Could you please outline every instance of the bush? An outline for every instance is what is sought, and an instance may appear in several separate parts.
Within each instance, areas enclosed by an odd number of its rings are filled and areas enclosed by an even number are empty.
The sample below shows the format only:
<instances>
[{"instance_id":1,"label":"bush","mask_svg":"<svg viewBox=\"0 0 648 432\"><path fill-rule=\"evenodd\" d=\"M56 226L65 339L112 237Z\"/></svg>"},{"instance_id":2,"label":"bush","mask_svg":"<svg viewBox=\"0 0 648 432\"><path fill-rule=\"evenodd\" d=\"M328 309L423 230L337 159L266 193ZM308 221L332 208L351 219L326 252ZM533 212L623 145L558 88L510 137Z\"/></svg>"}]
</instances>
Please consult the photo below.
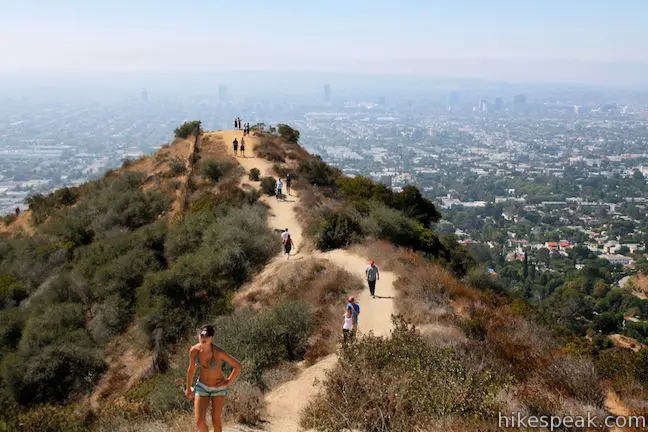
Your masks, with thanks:
<instances>
[{"instance_id":1,"label":"bush","mask_svg":"<svg viewBox=\"0 0 648 432\"><path fill-rule=\"evenodd\" d=\"M322 187L330 187L335 186L337 179L342 175L339 169L330 167L329 165L324 162L320 156L313 156L315 157L300 161L297 171L300 176L310 184Z\"/></svg>"},{"instance_id":2,"label":"bush","mask_svg":"<svg viewBox=\"0 0 648 432\"><path fill-rule=\"evenodd\" d=\"M262 372L267 368L285 361L292 361L301 360L306 352L308 339L311 333L312 317L310 307L307 303L299 301L290 301L256 313L247 309L238 312L234 315L221 317L216 321L217 334L215 343L247 366L243 368L242 375L243 379L255 384L262 384Z\"/></svg>"},{"instance_id":3,"label":"bush","mask_svg":"<svg viewBox=\"0 0 648 432\"><path fill-rule=\"evenodd\" d=\"M273 171L281 178L285 178L290 171L288 168L277 163L276 162L273 166Z\"/></svg>"},{"instance_id":4,"label":"bush","mask_svg":"<svg viewBox=\"0 0 648 432\"><path fill-rule=\"evenodd\" d=\"M4 353L12 351L16 349L20 340L25 323L25 312L18 308L10 308L6 309L0 310L0 359Z\"/></svg>"},{"instance_id":5,"label":"bush","mask_svg":"<svg viewBox=\"0 0 648 432\"><path fill-rule=\"evenodd\" d=\"M300 132L285 124L278 124L277 127L280 136L285 140L290 143L297 144L299 140L300 136Z\"/></svg>"},{"instance_id":6,"label":"bush","mask_svg":"<svg viewBox=\"0 0 648 432\"><path fill-rule=\"evenodd\" d=\"M332 211L326 214L317 228L316 239L316 245L318 249L325 251L345 247L362 240L363 236L363 232L358 215L349 210L342 210L338 211Z\"/></svg>"},{"instance_id":7,"label":"bush","mask_svg":"<svg viewBox=\"0 0 648 432\"><path fill-rule=\"evenodd\" d=\"M198 325L186 316L199 320L207 313L222 314L230 307L226 295L245 281L253 271L257 270L279 251L280 245L274 233L270 231L265 220L265 210L256 207L230 208L218 207L212 211L198 213L185 219L182 226L169 233L170 250L174 255L185 254L175 259L169 269L149 276L137 290L137 309L142 327L150 336L156 328L163 329L166 339L172 342L178 340L191 325ZM190 233L189 239L182 240L183 233Z\"/></svg>"},{"instance_id":8,"label":"bush","mask_svg":"<svg viewBox=\"0 0 648 432\"><path fill-rule=\"evenodd\" d=\"M223 417L226 421L230 419L242 424L253 426L261 422L261 413L263 405L263 395L260 389L246 381L238 379L232 386L228 396L227 403L224 408Z\"/></svg>"},{"instance_id":9,"label":"bush","mask_svg":"<svg viewBox=\"0 0 648 432\"><path fill-rule=\"evenodd\" d=\"M0 309L16 306L20 304L20 302L27 298L28 295L24 285L11 276L7 275L0 275Z\"/></svg>"},{"instance_id":10,"label":"bush","mask_svg":"<svg viewBox=\"0 0 648 432\"><path fill-rule=\"evenodd\" d=\"M83 432L89 430L91 424L89 423L90 417L80 416L75 412L77 407L74 405L65 406L43 405L24 412L19 415L18 420L20 424L20 432Z\"/></svg>"},{"instance_id":11,"label":"bush","mask_svg":"<svg viewBox=\"0 0 648 432\"><path fill-rule=\"evenodd\" d=\"M8 355L3 359L2 368L2 377L16 402L24 406L28 406L41 403L62 403L78 395L88 393L93 387L96 381L105 368L100 352L93 349L74 345L70 342L62 345L52 345L27 353L20 352Z\"/></svg>"},{"instance_id":12,"label":"bush","mask_svg":"<svg viewBox=\"0 0 648 432\"><path fill-rule=\"evenodd\" d=\"M9 226L10 225L17 219L17 215L14 213L10 213L12 214L8 214L3 217L3 222L4 220L5 225Z\"/></svg>"},{"instance_id":13,"label":"bush","mask_svg":"<svg viewBox=\"0 0 648 432\"><path fill-rule=\"evenodd\" d=\"M198 128L198 133L202 133L201 126L201 121L194 121L184 122L183 124L176 128L174 132L176 138L182 138L186 139L196 131L196 128Z\"/></svg>"},{"instance_id":14,"label":"bush","mask_svg":"<svg viewBox=\"0 0 648 432\"><path fill-rule=\"evenodd\" d=\"M251 168L249 172L249 180L254 181L259 181L261 172L260 171L258 168Z\"/></svg>"},{"instance_id":15,"label":"bush","mask_svg":"<svg viewBox=\"0 0 648 432\"><path fill-rule=\"evenodd\" d=\"M276 192L276 180L272 177L267 176L269 177L263 177L261 180L261 191L267 195L274 196Z\"/></svg>"},{"instance_id":16,"label":"bush","mask_svg":"<svg viewBox=\"0 0 648 432\"><path fill-rule=\"evenodd\" d=\"M487 371L481 372L469 369L459 356L450 350L433 347L427 344L424 337L402 319L394 319L394 329L391 337L387 339L372 336L363 336L343 351L337 365L329 372L322 391L307 407L302 417L301 427L322 430L357 430L402 432L416 430L435 430L430 427L438 418L456 415L475 417L494 417L501 408L495 399L496 393L507 385L503 377L496 377Z\"/></svg>"},{"instance_id":17,"label":"bush","mask_svg":"<svg viewBox=\"0 0 648 432\"><path fill-rule=\"evenodd\" d=\"M203 161L200 169L201 174L205 177L216 183L218 182L223 175L223 172L218 162L212 159L208 159Z\"/></svg>"},{"instance_id":18,"label":"bush","mask_svg":"<svg viewBox=\"0 0 648 432\"><path fill-rule=\"evenodd\" d=\"M184 161L182 161L178 156L170 161L170 170L172 175L175 176L183 174L186 172L186 166Z\"/></svg>"}]
</instances>

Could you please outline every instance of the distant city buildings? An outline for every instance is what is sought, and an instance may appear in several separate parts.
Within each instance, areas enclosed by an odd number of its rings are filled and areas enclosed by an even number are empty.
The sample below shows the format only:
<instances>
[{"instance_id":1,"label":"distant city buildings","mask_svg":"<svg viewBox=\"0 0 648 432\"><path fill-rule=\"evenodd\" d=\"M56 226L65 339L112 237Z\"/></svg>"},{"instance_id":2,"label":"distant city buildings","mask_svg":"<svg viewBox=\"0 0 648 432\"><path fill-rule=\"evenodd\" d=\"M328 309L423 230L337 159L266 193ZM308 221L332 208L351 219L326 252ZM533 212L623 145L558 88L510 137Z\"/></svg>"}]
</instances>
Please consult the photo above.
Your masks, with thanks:
<instances>
[{"instance_id":1,"label":"distant city buildings","mask_svg":"<svg viewBox=\"0 0 648 432\"><path fill-rule=\"evenodd\" d=\"M331 101L331 85L329 84L325 84L324 87L324 101L327 102L327 103Z\"/></svg>"}]
</instances>

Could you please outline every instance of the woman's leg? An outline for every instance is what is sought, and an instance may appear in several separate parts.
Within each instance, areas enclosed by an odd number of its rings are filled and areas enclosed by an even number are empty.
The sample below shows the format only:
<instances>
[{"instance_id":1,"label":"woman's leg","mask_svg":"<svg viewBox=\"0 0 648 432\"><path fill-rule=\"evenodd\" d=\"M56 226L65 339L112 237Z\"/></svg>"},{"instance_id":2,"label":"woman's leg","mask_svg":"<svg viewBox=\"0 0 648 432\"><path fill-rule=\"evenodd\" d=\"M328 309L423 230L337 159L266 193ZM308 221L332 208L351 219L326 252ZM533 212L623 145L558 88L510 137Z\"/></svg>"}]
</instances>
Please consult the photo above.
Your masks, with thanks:
<instances>
[{"instance_id":1,"label":"woman's leg","mask_svg":"<svg viewBox=\"0 0 648 432\"><path fill-rule=\"evenodd\" d=\"M209 396L195 396L194 401L194 407L195 421L197 428L198 432L210 432L206 423L206 415L209 404L210 398Z\"/></svg>"},{"instance_id":2,"label":"woman's leg","mask_svg":"<svg viewBox=\"0 0 648 432\"><path fill-rule=\"evenodd\" d=\"M213 432L222 432L222 421L221 417L222 415L222 411L226 398L227 397L222 396L216 396L211 398L212 400L212 412Z\"/></svg>"}]
</instances>

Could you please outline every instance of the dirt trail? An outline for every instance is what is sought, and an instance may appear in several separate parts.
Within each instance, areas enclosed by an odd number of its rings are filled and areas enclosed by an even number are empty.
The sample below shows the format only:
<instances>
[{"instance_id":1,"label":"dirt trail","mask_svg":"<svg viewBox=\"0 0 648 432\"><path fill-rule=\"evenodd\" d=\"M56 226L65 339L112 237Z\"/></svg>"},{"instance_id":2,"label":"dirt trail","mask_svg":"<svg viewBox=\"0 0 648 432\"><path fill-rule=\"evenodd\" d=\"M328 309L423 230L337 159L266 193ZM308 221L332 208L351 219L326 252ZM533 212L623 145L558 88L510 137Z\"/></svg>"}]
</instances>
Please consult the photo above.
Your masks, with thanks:
<instances>
[{"instance_id":1,"label":"dirt trail","mask_svg":"<svg viewBox=\"0 0 648 432\"><path fill-rule=\"evenodd\" d=\"M318 390L314 385L315 380L324 381L326 371L334 367L338 357L333 353L309 368L304 368L297 378L281 385L266 394L267 412L267 423L263 430L270 432L297 432L303 430L298 426L300 414ZM368 259L345 250L336 250L325 253L317 252L309 253L300 251L302 236L302 230L297 220L295 209L299 202L298 192L293 192L284 200L278 200L273 197L264 196L261 200L269 205L270 211L268 222L271 227L279 229L288 228L295 244L296 251L290 260L305 257L325 258L352 273L364 279L364 271L368 263ZM391 272L381 271L379 280L376 287L376 299L371 298L367 286L355 297L361 308L359 320L359 333L367 333L371 331L377 336L387 336L392 328L391 315L394 311L393 299L395 295L394 281L396 276ZM253 153L253 148L258 139L252 136L245 136L247 158L240 156L236 158L246 171L242 184L251 184L246 174L251 168L258 168L263 176L269 175L277 178L272 171L272 163L264 159L255 157ZM242 131L224 131L213 133L215 137L223 141L229 153L233 155L232 142L236 137L239 142L243 136ZM379 269L381 263L377 262Z\"/></svg>"}]
</instances>

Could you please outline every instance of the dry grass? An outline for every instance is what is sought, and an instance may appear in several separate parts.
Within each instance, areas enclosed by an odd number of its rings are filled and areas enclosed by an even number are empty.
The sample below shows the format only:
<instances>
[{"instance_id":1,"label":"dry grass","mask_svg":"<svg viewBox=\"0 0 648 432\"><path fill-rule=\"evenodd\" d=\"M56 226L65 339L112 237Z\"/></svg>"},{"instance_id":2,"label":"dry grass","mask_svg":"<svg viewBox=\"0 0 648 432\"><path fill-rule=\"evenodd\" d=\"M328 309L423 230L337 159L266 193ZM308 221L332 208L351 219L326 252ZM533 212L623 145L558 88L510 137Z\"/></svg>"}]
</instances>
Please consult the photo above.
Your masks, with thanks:
<instances>
[{"instance_id":1,"label":"dry grass","mask_svg":"<svg viewBox=\"0 0 648 432\"><path fill-rule=\"evenodd\" d=\"M275 272L268 273L260 282L262 289L251 289L245 295L241 307L250 306L257 308L270 307L287 301L300 300L308 302L313 308L313 331L305 357L308 363L313 363L319 359L335 351L341 330L340 320L337 316L342 314L348 293L363 289L362 281L348 272L338 267L328 260L320 260L309 258L298 262L286 262Z\"/></svg>"},{"instance_id":2,"label":"dry grass","mask_svg":"<svg viewBox=\"0 0 648 432\"><path fill-rule=\"evenodd\" d=\"M254 151L258 156L273 162L281 162L298 161L310 158L311 157L306 150L297 144L289 143L279 137L273 136L265 135L260 137L254 148Z\"/></svg>"}]
</instances>

